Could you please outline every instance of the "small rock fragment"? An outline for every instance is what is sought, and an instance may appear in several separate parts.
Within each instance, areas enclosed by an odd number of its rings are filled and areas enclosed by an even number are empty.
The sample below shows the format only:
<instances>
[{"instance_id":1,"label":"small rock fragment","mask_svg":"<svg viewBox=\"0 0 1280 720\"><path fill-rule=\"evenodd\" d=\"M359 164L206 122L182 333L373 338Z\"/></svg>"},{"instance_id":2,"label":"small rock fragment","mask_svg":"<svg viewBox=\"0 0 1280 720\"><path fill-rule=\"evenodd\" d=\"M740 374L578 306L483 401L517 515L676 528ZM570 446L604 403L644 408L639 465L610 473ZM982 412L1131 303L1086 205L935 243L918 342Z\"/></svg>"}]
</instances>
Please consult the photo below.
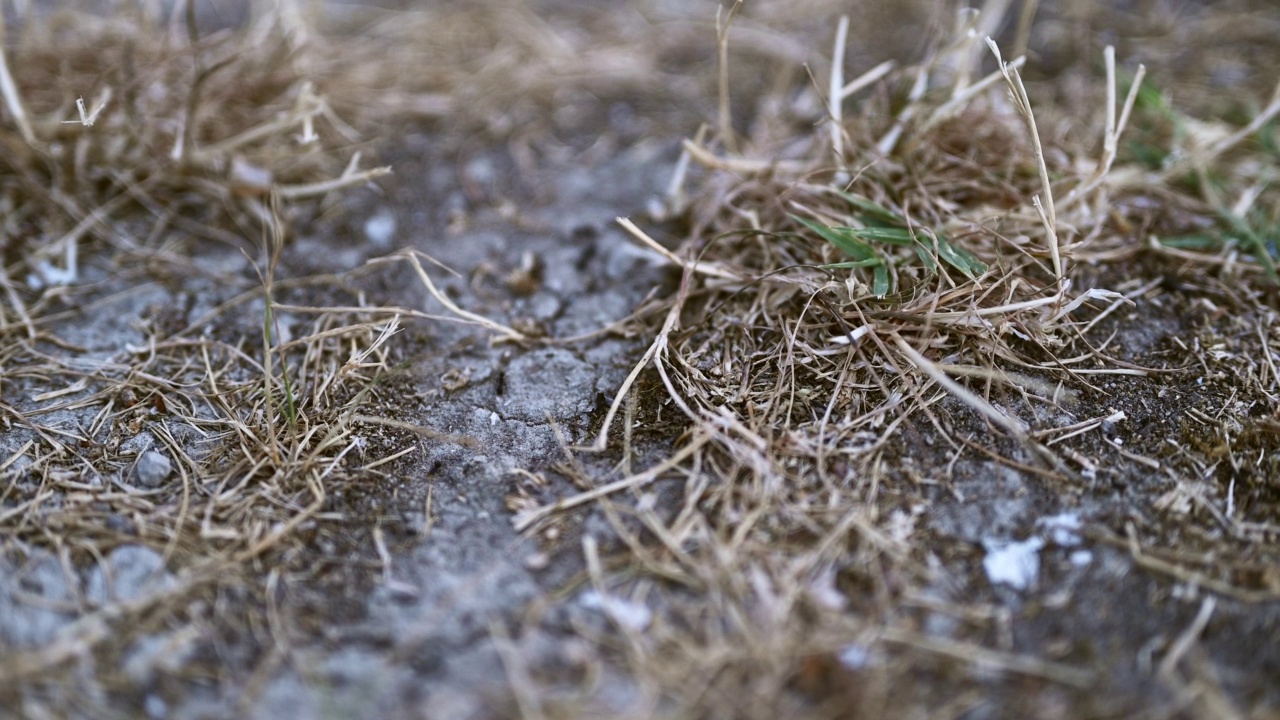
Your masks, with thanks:
<instances>
[{"instance_id":1,"label":"small rock fragment","mask_svg":"<svg viewBox=\"0 0 1280 720\"><path fill-rule=\"evenodd\" d=\"M166 569L163 555L152 548L140 545L120 545L106 557L105 564L95 565L88 573L84 590L84 598L93 605L104 606L113 602L129 602L172 586L177 581Z\"/></svg>"},{"instance_id":2,"label":"small rock fragment","mask_svg":"<svg viewBox=\"0 0 1280 720\"><path fill-rule=\"evenodd\" d=\"M397 227L396 217L388 211L383 210L373 215L366 220L363 228L366 238L377 250L382 251L390 249Z\"/></svg>"},{"instance_id":3,"label":"small rock fragment","mask_svg":"<svg viewBox=\"0 0 1280 720\"><path fill-rule=\"evenodd\" d=\"M134 478L137 484L147 488L156 488L162 485L169 477L172 471L171 463L167 456L155 451L148 451L140 457L134 469Z\"/></svg>"},{"instance_id":4,"label":"small rock fragment","mask_svg":"<svg viewBox=\"0 0 1280 720\"><path fill-rule=\"evenodd\" d=\"M1001 541L989 539L982 541L987 551L982 564L991 584L1004 584L1016 590L1024 590L1034 584L1039 571L1039 551L1044 547L1044 541L1038 537L1032 537L1025 541Z\"/></svg>"}]
</instances>

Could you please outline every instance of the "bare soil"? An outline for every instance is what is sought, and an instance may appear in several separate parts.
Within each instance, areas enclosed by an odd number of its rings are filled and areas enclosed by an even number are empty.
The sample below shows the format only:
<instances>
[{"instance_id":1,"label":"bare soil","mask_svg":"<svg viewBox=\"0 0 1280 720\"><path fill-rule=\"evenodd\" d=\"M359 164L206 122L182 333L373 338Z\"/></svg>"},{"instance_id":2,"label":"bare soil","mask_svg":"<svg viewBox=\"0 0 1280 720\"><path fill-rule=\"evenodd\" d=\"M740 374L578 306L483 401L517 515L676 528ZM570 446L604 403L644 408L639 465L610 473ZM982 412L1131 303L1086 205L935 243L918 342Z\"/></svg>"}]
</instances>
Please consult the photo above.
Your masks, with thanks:
<instances>
[{"instance_id":1,"label":"bare soil","mask_svg":"<svg viewBox=\"0 0 1280 720\"><path fill-rule=\"evenodd\" d=\"M840 3L747 3L730 30L729 125L741 145L732 151L720 125L714 9L658 2L313 6L310 24L255 25L254 12L201 4L197 60L246 27L283 32L239 79L265 100L211 73L204 101L226 107L198 148L286 113L306 77L352 127L323 130L323 151L286 150L299 126L168 176L84 171L85 158L130 163L182 135L167 125L107 148L128 124L109 114L150 107L82 47L46 77L25 69L89 37L108 58L125 29L86 30L89 16L31 37L9 17L5 52L34 117L74 116L72 77L117 85L97 126L37 124L28 144L11 112L0 114L5 267L0 364L0 717L775 718L1280 718L1280 334L1274 273L1276 134L1270 121L1225 160L1153 181L1120 180L1065 236L1098 228L1054 284L1030 203L1041 182L1022 121L999 100L905 142L880 161L863 156L907 105L945 102L946 85L912 99L913 74L890 74L847 109L849 167L823 160L787 176L827 131L822 102L837 17L849 13L848 80L890 57L907 69L949 39L956 14L921 3ZM1096 2L1044 8L1021 34L1018 5L990 30L1005 48L1027 41L1026 82L1061 202L1083 156L1095 159L1102 46L1113 44L1129 78L1140 60L1176 115L1151 101L1135 110L1118 164L1127 172L1183 136L1243 128L1269 104L1280 17L1267 3ZM935 249L931 273L893 256L894 291L875 294L872 267L819 268L845 259L786 219L826 203L804 194L842 173L859 198L882 179L895 212L977 214L969 243L992 269L975 280ZM902 312L937 285L939 297L989 282L988 307L1067 280L1075 291L1107 289L1064 316L1000 313L998 334L946 335L935 314ZM1255 186L1265 246L1191 240L1228 231L1192 179L1236 200ZM392 167L323 193L282 201L279 189L339 177L356 149L363 168ZM140 66L155 69L186 52L180 11L155 24L168 44ZM724 165L694 161L677 198L670 186L693 138ZM300 27L322 30L350 56L308 55ZM64 267L63 242L84 221L73 279L37 277ZM273 170L270 192L228 169L238 162ZM978 398L970 401L928 373L939 368ZM194 63L164 76L187 88ZM136 188L127 206L103 189ZM630 217L653 246L615 221Z\"/></svg>"}]
</instances>

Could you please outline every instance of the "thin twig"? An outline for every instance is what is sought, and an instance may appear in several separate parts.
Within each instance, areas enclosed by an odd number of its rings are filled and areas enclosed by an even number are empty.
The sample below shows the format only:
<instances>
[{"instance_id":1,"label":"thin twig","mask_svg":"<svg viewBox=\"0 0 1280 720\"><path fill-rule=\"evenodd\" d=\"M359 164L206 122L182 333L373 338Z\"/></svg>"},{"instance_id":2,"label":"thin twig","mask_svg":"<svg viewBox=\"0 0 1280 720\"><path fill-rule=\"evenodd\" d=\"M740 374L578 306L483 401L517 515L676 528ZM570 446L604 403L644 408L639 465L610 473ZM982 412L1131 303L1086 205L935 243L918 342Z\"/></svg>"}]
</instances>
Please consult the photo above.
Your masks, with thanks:
<instances>
[{"instance_id":1,"label":"thin twig","mask_svg":"<svg viewBox=\"0 0 1280 720\"><path fill-rule=\"evenodd\" d=\"M1205 597L1197 614L1192 623L1182 632L1166 654L1161 663L1159 669L1160 676L1173 677L1178 665L1182 659L1200 637L1211 618L1216 605L1216 598L1211 595Z\"/></svg>"},{"instance_id":2,"label":"thin twig","mask_svg":"<svg viewBox=\"0 0 1280 720\"><path fill-rule=\"evenodd\" d=\"M1033 144L1035 161L1039 171L1043 195L1043 202L1038 196L1033 201L1045 227L1047 243L1052 262L1052 268L1055 278L1060 282L1065 279L1065 269L1060 251L1054 200L1045 157L1033 110L1025 86L1017 69L1012 63L1004 63L997 44L988 36L986 40L1000 67L1001 72L1005 79L1015 106L1026 122L1030 138Z\"/></svg>"},{"instance_id":3,"label":"thin twig","mask_svg":"<svg viewBox=\"0 0 1280 720\"><path fill-rule=\"evenodd\" d=\"M9 69L7 57L6 39L8 35L3 16L0 13L0 94L3 98L6 106L13 117L23 139L28 145L34 147L36 143L36 138L26 114L17 86Z\"/></svg>"},{"instance_id":4,"label":"thin twig","mask_svg":"<svg viewBox=\"0 0 1280 720\"><path fill-rule=\"evenodd\" d=\"M849 26L849 19L847 15L842 15L838 23L832 57L828 96L828 112L830 123L831 146L837 168L842 174L845 169L845 161L843 144L844 134L843 120L844 80L843 66L846 53L846 44Z\"/></svg>"},{"instance_id":5,"label":"thin twig","mask_svg":"<svg viewBox=\"0 0 1280 720\"><path fill-rule=\"evenodd\" d=\"M716 25L718 71L718 112L720 139L726 149L732 152L737 152L737 142L732 123L730 96L728 63L729 31L743 4L743 0L736 0L726 13L721 5L717 5Z\"/></svg>"}]
</instances>

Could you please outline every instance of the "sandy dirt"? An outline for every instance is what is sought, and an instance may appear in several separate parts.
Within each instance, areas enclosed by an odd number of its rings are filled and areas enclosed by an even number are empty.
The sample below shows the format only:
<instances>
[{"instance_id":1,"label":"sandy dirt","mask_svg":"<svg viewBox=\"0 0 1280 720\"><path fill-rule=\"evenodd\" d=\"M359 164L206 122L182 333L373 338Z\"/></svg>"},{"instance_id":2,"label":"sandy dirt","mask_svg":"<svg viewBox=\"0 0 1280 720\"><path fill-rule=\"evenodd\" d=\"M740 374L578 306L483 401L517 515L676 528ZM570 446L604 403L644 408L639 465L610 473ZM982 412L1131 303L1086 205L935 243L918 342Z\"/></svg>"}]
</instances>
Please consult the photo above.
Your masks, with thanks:
<instances>
[{"instance_id":1,"label":"sandy dirt","mask_svg":"<svg viewBox=\"0 0 1280 720\"><path fill-rule=\"evenodd\" d=\"M646 30L677 48L622 92L569 81L548 99L512 101L512 125L494 128L442 117L400 120L370 153L394 171L292 216L268 306L255 246L175 231L144 260L98 239L84 246L75 282L56 288L11 276L5 285L42 313L41 337L15 340L0 369L5 413L0 431L0 717L349 718L655 717L1280 718L1280 445L1274 365L1280 357L1274 288L1256 272L1237 274L1154 252L1079 266L1076 286L1110 288L1129 300L1090 329L1112 358L1143 373L1088 376L1054 404L997 388L992 401L1043 428L1084 428L1041 436L1066 463L1056 468L950 396L908 420L870 468L850 460L825 467L859 503L839 536L818 522L779 520L776 556L751 567L680 564L711 546L673 541L658 531L713 500L689 473L666 472L517 532L520 515L660 465L692 437L652 367L639 375L605 452L586 452L681 282L681 271L614 222L629 216L667 247L676 247L697 219L659 217L685 139L714 117L714 27L678 8ZM266 471L242 472L239 485L213 472L245 461L238 436L217 424L218 404L173 400L205 397L209 375L252 396L255 365L234 358L264 356L263 313L274 314L273 342L283 344L350 322L373 323L312 357L296 346L299 373L369 344L391 315L371 308L409 308L366 379L334 391L330 406L345 409L343 451L316 451L320 495L301 483L237 505ZM756 63L809 62L829 50L832 9L804 2L797 20L768 44L764 23L743 25L743 115L769 90L749 81ZM1141 3L1114 3L1086 18L1044 9L1042 68L1028 73L1036 99L1054 105L1077 40L1091 53L1117 36L1099 30ZM609 14L544 2L528 12L562 36L588 46L643 14L624 2ZM925 40L877 12L852 34L850 63L921 51ZM795 570L797 589L783 586L791 545L858 547L856 569L833 562ZM424 253L423 268L449 303L498 325L467 323L427 289L405 251ZM1227 61L1204 71L1239 79L1233 91L1246 98L1256 78ZM843 619L794 625L768 615L784 605L790 613ZM183 337L206 343L208 360L176 353ZM178 531L147 523L158 506L172 509ZM1143 34L1121 34L1120 52L1142 56ZM1180 71L1149 59L1153 74L1171 85ZM124 388L152 387L169 401L140 400ZM362 308L327 326L322 308ZM694 651L664 641L679 633L699 638ZM178 514L203 498L211 509L204 518ZM763 678L756 695L724 678ZM147 236L144 219L122 218L120 227ZM902 16L929 21L928 9L904 4ZM1129 196L1124 217L1141 216L1143 198ZM682 608L714 594L704 616ZM662 675L661 666L692 668L682 679ZM253 542L218 533L249 527Z\"/></svg>"}]
</instances>

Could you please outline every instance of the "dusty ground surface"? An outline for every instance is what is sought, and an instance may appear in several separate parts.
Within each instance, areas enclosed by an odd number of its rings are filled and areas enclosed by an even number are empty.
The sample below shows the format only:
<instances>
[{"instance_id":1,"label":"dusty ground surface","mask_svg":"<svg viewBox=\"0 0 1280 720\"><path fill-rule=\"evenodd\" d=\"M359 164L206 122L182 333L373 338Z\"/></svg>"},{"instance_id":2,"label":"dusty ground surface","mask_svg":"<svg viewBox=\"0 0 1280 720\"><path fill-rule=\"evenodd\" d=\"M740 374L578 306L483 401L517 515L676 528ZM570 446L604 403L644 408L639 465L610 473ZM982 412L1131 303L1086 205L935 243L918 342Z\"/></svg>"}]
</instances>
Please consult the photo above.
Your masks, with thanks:
<instances>
[{"instance_id":1,"label":"dusty ground surface","mask_svg":"<svg viewBox=\"0 0 1280 720\"><path fill-rule=\"evenodd\" d=\"M1201 206L1172 201L1179 183L1114 193L1098 243L1072 257L1072 286L1112 290L1072 317L1082 334L1051 349L1100 353L1062 373L999 356L1012 381L953 374L986 400L970 403L906 365L839 407L765 349L780 327L798 337L803 294L755 280L694 286L693 256L731 270L721 209L757 191L721 184L714 166L693 170L685 207L673 208L669 188L685 139L717 119L714 14L660 3L610 3L607 11L551 1L532 6L424 4L346 19L340 36L407 51L396 70L331 99L338 116L369 103L392 119L354 124L330 158L279 161L281 186L339 174L354 148L394 172L283 208L273 222L254 181L230 173L223 214L204 212L206 184L132 179L142 198L107 222L83 223L96 186L71 172L100 149L57 125L37 125L42 151L27 154L7 114L4 337L0 369L0 717L107 717L649 717L1280 718L1280 343L1274 282L1248 249L1195 244L1218 220ZM1262 2L1214 9L1155 2L1042 9L1031 28L1026 76L1032 101L1046 117L1079 101L1107 42L1190 114L1237 129L1262 110L1274 81L1254 55L1274 50L1280 18ZM776 140L778 127L820 126L821 107L804 93L824 82L837 12L854 15L847 54L850 78L886 58L915 62L953 17L919 6L846 8L818 2L744 9L730 81L735 128L751 151L791 160L801 151ZM1007 228L1036 172L1000 164L1033 153L997 131L946 149L954 163L992 168L946 207L987 204L992 227ZM55 33L6 49L31 106L72 117L75 87L24 79L15 56L58 53ZM1140 107L1130 129L1133 155L1194 130L1161 123L1155 102ZM1264 125L1249 174L1263 193L1278 168L1273 126ZM39 249L84 223L74 278L56 280L65 258ZM1016 360L1048 358L1033 324L1011 315ZM1086 134L1092 116L1042 127L1050 153ZM793 388L789 409L747 398L751 367L763 383ZM728 442L690 419L678 400L708 398ZM630 374L658 338L668 336L680 359ZM894 113L907 103L911 82L895 79L873 92ZM1227 35L1238 42L1185 59L1167 48ZM614 220L629 216L679 258L643 246ZM229 8L213 7L204 30L252 22ZM863 294L863 317L897 319L895 306ZM321 90L359 57L316 66ZM734 302L758 294L767 313L734 317ZM962 350L920 343L960 374ZM443 36L406 40L420 12ZM673 334L662 323L684 292L691 300ZM991 31L1016 46L1017 10ZM66 70L108 77L89 60L69 58ZM35 196L69 215L20 211ZM1027 422L1025 437L999 424L1006 412ZM1275 212L1261 231L1274 255ZM377 89L409 88L376 106ZM604 451L588 450L611 419Z\"/></svg>"}]
</instances>

